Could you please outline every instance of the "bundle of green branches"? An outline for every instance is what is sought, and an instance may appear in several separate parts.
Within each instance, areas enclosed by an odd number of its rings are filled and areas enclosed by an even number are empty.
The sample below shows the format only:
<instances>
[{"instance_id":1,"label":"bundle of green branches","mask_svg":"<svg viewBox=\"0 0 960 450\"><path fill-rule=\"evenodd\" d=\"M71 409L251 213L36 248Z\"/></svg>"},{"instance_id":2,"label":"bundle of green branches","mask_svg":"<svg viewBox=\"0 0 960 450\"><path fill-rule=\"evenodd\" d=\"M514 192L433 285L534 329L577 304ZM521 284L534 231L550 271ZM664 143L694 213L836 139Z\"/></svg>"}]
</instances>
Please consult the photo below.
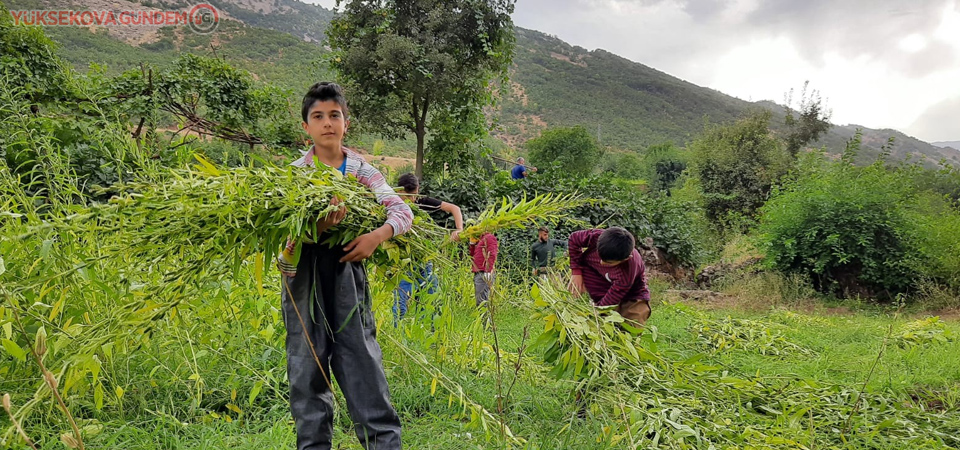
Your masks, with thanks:
<instances>
[{"instance_id":1,"label":"bundle of green branches","mask_svg":"<svg viewBox=\"0 0 960 450\"><path fill-rule=\"evenodd\" d=\"M909 398L898 398L892 393L860 392L845 386L826 384L793 376L760 376L731 373L730 369L707 363L703 354L689 355L658 350L656 329L651 327L638 337L619 328L623 319L610 308L598 308L544 283L533 289L536 310L534 318L543 321L546 329L531 347L544 349L544 359L553 366L552 376L575 380L592 413L604 416L604 423L611 423L605 434L610 443L627 448L738 448L781 449L810 448L811 426L817 429L816 443L832 448L862 445L866 448L956 448L960 443L960 414L956 411L930 411L909 407Z\"/></svg>"},{"instance_id":2,"label":"bundle of green branches","mask_svg":"<svg viewBox=\"0 0 960 450\"><path fill-rule=\"evenodd\" d=\"M460 235L467 238L477 238L487 232L494 233L500 230L521 228L537 224L539 220L554 223L562 219L569 219L565 213L569 210L584 204L588 201L575 194L542 194L529 199L525 198L515 202L503 197L498 207L495 203L486 209Z\"/></svg>"},{"instance_id":3,"label":"bundle of green branches","mask_svg":"<svg viewBox=\"0 0 960 450\"><path fill-rule=\"evenodd\" d=\"M241 265L255 254L256 275L259 282L288 239L316 238L316 219L338 209L330 202L335 196L347 209L345 220L322 235L322 244L341 245L384 224L386 209L377 202L373 193L353 178L326 167L310 170L289 167L221 168L198 156L199 164L193 168L171 170L161 178L153 174L140 180L111 186L108 191L114 195L107 203L76 207L67 214L53 217L42 227L73 239L94 239L98 241L95 258L122 258L130 265L131 271L166 271L168 280L180 285L193 285L237 273ZM540 220L555 221L563 217L563 212L584 203L577 195L557 195L547 194L513 203L506 199L486 210L462 235L469 238L503 229L522 227ZM388 241L377 250L370 260L375 266L391 268L390 274L403 273L411 262L441 258L437 251L446 233L415 207L416 213L411 230Z\"/></svg>"},{"instance_id":4,"label":"bundle of green branches","mask_svg":"<svg viewBox=\"0 0 960 450\"><path fill-rule=\"evenodd\" d=\"M70 225L87 227L93 221L97 230L118 241L125 254L141 260L157 262L172 255L191 256L183 273L203 273L203 266L216 262L235 271L251 255L260 254L256 260L258 278L262 276L262 269L271 265L288 239L318 238L316 220L337 209L330 201L336 196L347 210L344 220L320 236L322 245L342 245L382 225L386 218L386 211L369 189L351 177L345 177L333 169L306 170L290 167L237 168L221 169L199 156L200 165L193 169L173 170L163 184L136 182L112 187L119 193L107 203L90 207L87 211L71 218ZM417 215L410 231L393 238L372 256L374 264L398 264L413 257L426 258L435 252L445 232L425 217Z\"/></svg>"}]
</instances>

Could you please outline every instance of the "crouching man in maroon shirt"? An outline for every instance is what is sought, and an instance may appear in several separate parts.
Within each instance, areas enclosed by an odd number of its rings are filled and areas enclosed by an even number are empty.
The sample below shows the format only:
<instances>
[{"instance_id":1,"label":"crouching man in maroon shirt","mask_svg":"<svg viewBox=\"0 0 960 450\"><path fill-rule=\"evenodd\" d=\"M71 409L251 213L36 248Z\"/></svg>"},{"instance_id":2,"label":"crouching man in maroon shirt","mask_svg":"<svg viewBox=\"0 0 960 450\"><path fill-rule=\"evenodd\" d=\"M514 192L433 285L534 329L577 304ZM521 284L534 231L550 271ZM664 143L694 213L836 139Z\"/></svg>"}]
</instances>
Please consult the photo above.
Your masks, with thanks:
<instances>
[{"instance_id":1,"label":"crouching man in maroon shirt","mask_svg":"<svg viewBox=\"0 0 960 450\"><path fill-rule=\"evenodd\" d=\"M570 289L574 295L579 296L584 292L588 293L596 306L617 306L616 310L631 326L641 328L652 313L649 303L650 295L645 278L645 266L639 253L635 248L635 239L631 233L620 227L612 227L608 229L593 229L577 231L570 235L568 249L572 274Z\"/></svg>"}]
</instances>

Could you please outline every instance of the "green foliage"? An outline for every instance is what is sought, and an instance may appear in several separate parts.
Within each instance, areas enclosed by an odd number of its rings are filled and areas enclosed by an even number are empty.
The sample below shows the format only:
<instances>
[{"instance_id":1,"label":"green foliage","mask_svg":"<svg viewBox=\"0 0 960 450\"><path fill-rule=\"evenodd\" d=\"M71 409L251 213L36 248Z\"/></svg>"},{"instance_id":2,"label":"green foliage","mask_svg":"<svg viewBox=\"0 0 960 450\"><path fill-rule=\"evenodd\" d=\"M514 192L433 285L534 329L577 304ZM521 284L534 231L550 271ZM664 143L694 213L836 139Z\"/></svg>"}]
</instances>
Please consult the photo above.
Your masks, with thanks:
<instances>
[{"instance_id":1,"label":"green foliage","mask_svg":"<svg viewBox=\"0 0 960 450\"><path fill-rule=\"evenodd\" d=\"M634 180L644 179L647 174L642 158L635 153L631 152L616 154L607 153L600 165L600 170L604 172L609 172L614 174L620 178Z\"/></svg>"},{"instance_id":2,"label":"green foliage","mask_svg":"<svg viewBox=\"0 0 960 450\"><path fill-rule=\"evenodd\" d=\"M795 375L784 377L782 372L739 371L726 364L716 364L707 354L673 353L662 329L672 325L666 321L647 327L639 337L617 327L624 320L609 308L595 308L550 286L538 285L531 290L535 301L534 318L544 324L544 330L534 342L534 349L541 349L552 376L576 381L584 415L607 415L611 403L616 404L604 433L606 445L619 448L804 448L812 445L809 428L817 427L816 446L859 446L862 439L865 447L896 449L904 443L881 443L885 439L907 440L936 449L951 446L956 439L929 420L930 411L918 411L881 389L858 392L849 386L832 385ZM685 305L663 306L662 311L692 318L691 327L705 345L718 349L717 355L738 354L738 363L754 358L769 366L796 358L807 361L813 352L787 339L788 327L746 319L714 319ZM929 428L917 434L913 426ZM900 429L904 422L915 424Z\"/></svg>"},{"instance_id":3,"label":"green foliage","mask_svg":"<svg viewBox=\"0 0 960 450\"><path fill-rule=\"evenodd\" d=\"M671 189L677 184L687 167L687 157L686 152L670 143L664 143L651 146L641 153L628 152L619 154L609 153L603 158L600 168L603 172L613 173L620 178L638 181L642 180L646 187L655 194L663 193L671 196Z\"/></svg>"},{"instance_id":4,"label":"green foliage","mask_svg":"<svg viewBox=\"0 0 960 450\"><path fill-rule=\"evenodd\" d=\"M444 122L461 134L474 135L483 120L482 107L492 102L487 85L494 77L503 77L513 55L512 0L485 1L475 0L418 0L377 2L351 1L346 4L340 16L332 22L327 32L333 53L328 61L351 89L350 98L357 117L374 130L396 138L406 131L417 136L417 176L423 175L424 145L429 117L431 129L438 127L436 121Z\"/></svg>"},{"instance_id":5,"label":"green foliage","mask_svg":"<svg viewBox=\"0 0 960 450\"><path fill-rule=\"evenodd\" d=\"M795 118L792 106L792 89L788 95L784 122L786 129L786 135L785 139L787 151L795 157L804 146L817 141L821 135L825 134L831 126L829 119L829 112L825 111L819 94L815 89L808 94L809 80L803 86L798 112Z\"/></svg>"},{"instance_id":6,"label":"green foliage","mask_svg":"<svg viewBox=\"0 0 960 450\"><path fill-rule=\"evenodd\" d=\"M460 169L455 167L448 172L442 172L435 176L423 179L421 183L421 193L458 205L461 209L465 217L475 217L485 208L494 194L490 190L491 184L488 174L477 168ZM509 177L500 176L493 182L498 184Z\"/></svg>"},{"instance_id":7,"label":"green foliage","mask_svg":"<svg viewBox=\"0 0 960 450\"><path fill-rule=\"evenodd\" d=\"M722 352L734 348L757 352L762 355L784 356L794 354L809 356L816 356L814 352L786 339L776 325L748 319L735 319L727 317L719 320L704 318L698 318L691 327L691 333L696 335L701 345L715 352Z\"/></svg>"},{"instance_id":8,"label":"green foliage","mask_svg":"<svg viewBox=\"0 0 960 450\"><path fill-rule=\"evenodd\" d=\"M184 252L177 241L171 241L172 248L161 244L162 236L182 234L204 243L196 249L206 253L196 263L203 264L203 260L222 259L228 267L237 267L253 253L262 253L261 269L272 264L277 253L291 236L295 238L317 236L315 220L338 208L330 203L335 195L348 207L347 217L338 225L327 231L326 245L344 245L360 235L372 231L384 223L386 211L369 193L369 189L354 179L341 176L334 169L324 168L304 173L290 168L219 168L198 156L201 165L197 169L175 171L162 183L130 183L113 186L121 195L111 198L109 204L94 206L83 220L95 219L106 231L119 231L126 227L136 228L137 232L128 233L125 245L138 247L123 250L145 259ZM417 218L412 230L391 240L391 244L382 246L372 260L376 264L398 266L401 259L425 259L434 249L427 243L440 241L443 235L432 223ZM159 242L152 246L136 246L138 242ZM190 267L187 272L201 272L198 268Z\"/></svg>"},{"instance_id":9,"label":"green foliage","mask_svg":"<svg viewBox=\"0 0 960 450\"><path fill-rule=\"evenodd\" d=\"M701 136L692 142L689 147L691 154L691 174L696 177L702 193L707 218L723 228L736 229L752 222L757 211L766 201L774 184L790 169L790 157L783 149L781 144L771 133L768 127L770 113L761 113L739 121L733 125L708 127Z\"/></svg>"},{"instance_id":10,"label":"green foliage","mask_svg":"<svg viewBox=\"0 0 960 450\"><path fill-rule=\"evenodd\" d=\"M581 176L591 173L598 165L603 154L603 150L599 146L595 138L582 125L569 128L551 128L546 130L538 137L526 142L526 146L529 152L531 163L538 165L545 165L555 164L554 169Z\"/></svg>"},{"instance_id":11,"label":"green foliage","mask_svg":"<svg viewBox=\"0 0 960 450\"><path fill-rule=\"evenodd\" d=\"M109 96L116 99L127 119L143 118L150 130L157 125L159 111L172 115L193 129L202 133L249 144L262 143L293 147L301 142L301 135L292 116L294 109L286 99L292 97L291 93L270 85L257 87L249 74L218 59L199 56L188 53L179 57L169 69L155 72L152 67L129 70L110 81Z\"/></svg>"},{"instance_id":12,"label":"green foliage","mask_svg":"<svg viewBox=\"0 0 960 450\"><path fill-rule=\"evenodd\" d=\"M881 166L875 165L861 171L845 164L833 165L815 157L806 157L803 162L802 173L795 182L789 183L765 206L760 231L764 237L767 255L778 269L789 272L799 272L812 277L822 291L847 290L851 294L887 291L887 295L907 290L913 279L910 260L916 256L910 254L903 210L912 197L902 178L888 172ZM861 283L866 291L857 288Z\"/></svg>"},{"instance_id":13,"label":"green foliage","mask_svg":"<svg viewBox=\"0 0 960 450\"><path fill-rule=\"evenodd\" d=\"M478 238L485 233L495 233L501 230L527 228L544 222L555 223L565 217L565 211L587 203L575 194L551 194L547 193L529 199L525 198L512 201L505 197L498 204L495 202L475 219L475 223L465 228L461 234L465 238Z\"/></svg>"},{"instance_id":14,"label":"green foliage","mask_svg":"<svg viewBox=\"0 0 960 450\"><path fill-rule=\"evenodd\" d=\"M184 121L196 131L235 140L291 146L300 144L300 135L286 99L288 93L271 86L255 87L248 74L219 60L186 54L164 72L148 67L128 71L116 77L108 77L100 67L83 77L74 77L64 84L70 87L71 95L37 109L28 108L25 86L10 85L12 77L5 75L1 81L5 87L0 105L6 112L1 123L3 148L0 153L14 173L19 174L28 193L50 199L50 195L82 194L72 201L106 200L98 189L131 178L133 173L158 164L178 166L188 157L196 138L163 140L157 129L172 116ZM62 168L66 171L61 174L52 173ZM74 186L65 190L64 184Z\"/></svg>"},{"instance_id":15,"label":"green foliage","mask_svg":"<svg viewBox=\"0 0 960 450\"><path fill-rule=\"evenodd\" d=\"M425 150L429 156L424 162L424 170L426 174L437 174L443 171L445 167L449 167L458 172L464 172L477 168L478 163L484 159L489 153L488 147L481 138L487 134L480 109L469 112L464 109L463 116L457 117L449 114L445 111L435 111L430 123L431 134Z\"/></svg>"},{"instance_id":16,"label":"green foliage","mask_svg":"<svg viewBox=\"0 0 960 450\"><path fill-rule=\"evenodd\" d=\"M944 283L954 288L960 287L960 208L954 203L937 194L922 193L918 196L916 205L905 212L913 240L913 251L919 255L915 269L921 277Z\"/></svg>"},{"instance_id":17,"label":"green foliage","mask_svg":"<svg viewBox=\"0 0 960 450\"><path fill-rule=\"evenodd\" d=\"M956 205L960 205L960 167L952 166L943 162L938 168L926 168L918 164L911 165L905 168L911 172L914 183L922 190L930 191L936 194L943 196Z\"/></svg>"},{"instance_id":18,"label":"green foliage","mask_svg":"<svg viewBox=\"0 0 960 450\"><path fill-rule=\"evenodd\" d=\"M669 192L676 184L687 167L687 155L669 143L650 146L643 154L643 164L645 168L645 176L653 192Z\"/></svg>"},{"instance_id":19,"label":"green foliage","mask_svg":"<svg viewBox=\"0 0 960 450\"><path fill-rule=\"evenodd\" d=\"M499 171L492 177L478 170L451 172L441 177L426 179L421 188L423 193L459 205L466 217L474 217L489 204L506 197L516 201L544 194L562 195L576 193L584 198L598 200L569 210L565 219L559 221L553 229L555 238L565 238L573 231L585 227L623 226L632 232L638 240L650 237L676 264L693 266L699 263L705 255L704 231L700 227L702 212L690 202L667 198L652 198L630 185L619 182L608 174L596 174L585 177L571 175L556 167L548 167L519 182L509 179L509 172ZM532 231L517 231L501 237L501 256L515 264L527 264L529 247L534 238Z\"/></svg>"},{"instance_id":20,"label":"green foliage","mask_svg":"<svg viewBox=\"0 0 960 450\"><path fill-rule=\"evenodd\" d=\"M953 334L939 318L934 316L916 320L902 325L896 332L894 339L900 348L930 345L941 343L951 342L954 338Z\"/></svg>"},{"instance_id":21,"label":"green foliage","mask_svg":"<svg viewBox=\"0 0 960 450\"><path fill-rule=\"evenodd\" d=\"M250 100L246 95L252 87L252 79L245 73L215 59L187 54L175 62L174 67L163 77L156 89L168 97L170 101L180 104L188 104L192 102L201 106L212 120L220 121L226 127L240 127L249 122L252 115Z\"/></svg>"},{"instance_id":22,"label":"green foliage","mask_svg":"<svg viewBox=\"0 0 960 450\"><path fill-rule=\"evenodd\" d=\"M811 278L820 291L851 295L857 294L889 296L914 289L919 279L926 277L956 283L957 265L960 258L960 235L956 234L960 214L942 204L937 208L917 192L908 171L886 168L881 161L863 168L852 166L848 161L830 162L823 155L813 154L802 158L799 172L764 207L759 229L769 261L779 270L800 273Z\"/></svg>"},{"instance_id":23,"label":"green foliage","mask_svg":"<svg viewBox=\"0 0 960 450\"><path fill-rule=\"evenodd\" d=\"M73 80L76 98L69 103L65 101L44 109L56 112L36 115L27 105L17 88L7 85L5 79L0 79L0 130L1 156L14 174L19 177L22 188L38 202L55 204L59 202L83 202L89 199L99 199L93 192L99 187L108 186L131 176L133 172L155 166L156 162L149 159L144 152L129 141L127 130L113 118L110 109L102 107L88 91L97 89L95 81L92 86Z\"/></svg>"},{"instance_id":24,"label":"green foliage","mask_svg":"<svg viewBox=\"0 0 960 450\"><path fill-rule=\"evenodd\" d=\"M44 102L62 98L68 94L70 86L68 82L70 78L57 54L57 45L47 37L39 26L14 25L14 18L4 5L0 2L0 75L7 79L8 88L17 88L22 95L31 102Z\"/></svg>"}]
</instances>

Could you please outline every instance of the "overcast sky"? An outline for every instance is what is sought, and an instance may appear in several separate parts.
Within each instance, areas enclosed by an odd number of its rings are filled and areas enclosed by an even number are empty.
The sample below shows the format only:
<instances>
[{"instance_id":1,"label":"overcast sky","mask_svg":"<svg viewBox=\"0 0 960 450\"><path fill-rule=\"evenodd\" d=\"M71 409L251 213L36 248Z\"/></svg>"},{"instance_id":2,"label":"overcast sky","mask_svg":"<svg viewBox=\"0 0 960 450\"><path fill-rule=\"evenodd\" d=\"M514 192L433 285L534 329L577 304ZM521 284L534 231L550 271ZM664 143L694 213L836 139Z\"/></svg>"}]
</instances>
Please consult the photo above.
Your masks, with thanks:
<instances>
[{"instance_id":1,"label":"overcast sky","mask_svg":"<svg viewBox=\"0 0 960 450\"><path fill-rule=\"evenodd\" d=\"M781 103L790 88L800 89L806 79L822 94L833 113L832 121L841 124L855 123L872 128L895 128L927 141L960 140L960 0L518 0L513 18L516 25L555 35L571 44L591 49L601 48L678 77L747 100L770 99ZM336 0L306 0L331 8Z\"/></svg>"}]
</instances>

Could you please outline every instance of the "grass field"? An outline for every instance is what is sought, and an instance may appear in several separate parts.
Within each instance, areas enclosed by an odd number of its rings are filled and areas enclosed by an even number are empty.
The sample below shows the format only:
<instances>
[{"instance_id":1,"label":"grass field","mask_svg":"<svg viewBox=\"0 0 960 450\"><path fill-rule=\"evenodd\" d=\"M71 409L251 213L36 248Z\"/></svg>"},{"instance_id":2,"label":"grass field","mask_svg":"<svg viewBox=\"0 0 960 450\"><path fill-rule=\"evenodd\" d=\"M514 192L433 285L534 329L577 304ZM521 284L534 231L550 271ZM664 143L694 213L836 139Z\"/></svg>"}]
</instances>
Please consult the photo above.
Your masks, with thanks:
<instances>
[{"instance_id":1,"label":"grass field","mask_svg":"<svg viewBox=\"0 0 960 450\"><path fill-rule=\"evenodd\" d=\"M666 283L653 281L655 304L649 330L636 343L672 364L695 359L708 380L729 378L781 385L760 408L756 399L710 400L679 382L662 394L678 404L717 404L739 435L713 439L690 422L696 435L684 436L665 425L659 443L649 430L631 436L622 413L634 403L626 392L644 393L625 380L591 386L585 414L579 415L574 395L582 378L550 376L554 365L544 361L544 345L530 347L545 328L543 309L531 296L529 280L513 280L503 272L494 294L493 324L473 307L472 285L466 267L441 269L441 292L423 302L442 305L432 324L414 311L394 329L390 310L391 294L379 283L373 283L384 361L395 405L403 419L405 447L420 449L540 448L544 449L679 448L952 448L958 440L926 435L923 429L903 430L899 418L879 416L885 408L899 411L913 424L946 431L956 430L960 372L959 324L874 306L837 312L812 301L768 307L753 302L745 309L733 298L719 304L685 303L666 291ZM287 405L282 321L278 310L279 296L267 289L261 296L250 279L230 285L208 286L208 297L193 299L154 331L153 337L138 348L102 355L103 392L74 390L66 400L84 433L87 448L138 449L293 449L293 428ZM0 359L4 372L0 392L12 392L14 407L28 402L42 384L32 361L19 362L6 351ZM57 438L70 427L48 398L35 406L23 426L45 448L64 448ZM810 411L780 411L774 393L786 399L800 380L824 396L836 395L822 407L842 417L822 420ZM336 449L359 448L342 400L338 400ZM860 424L846 431L829 424L842 423L852 414ZM688 411L678 407L674 423L680 425ZM46 360L56 374L55 356ZM500 371L494 349L500 347ZM507 428L518 440L507 438Z\"/></svg>"}]
</instances>

